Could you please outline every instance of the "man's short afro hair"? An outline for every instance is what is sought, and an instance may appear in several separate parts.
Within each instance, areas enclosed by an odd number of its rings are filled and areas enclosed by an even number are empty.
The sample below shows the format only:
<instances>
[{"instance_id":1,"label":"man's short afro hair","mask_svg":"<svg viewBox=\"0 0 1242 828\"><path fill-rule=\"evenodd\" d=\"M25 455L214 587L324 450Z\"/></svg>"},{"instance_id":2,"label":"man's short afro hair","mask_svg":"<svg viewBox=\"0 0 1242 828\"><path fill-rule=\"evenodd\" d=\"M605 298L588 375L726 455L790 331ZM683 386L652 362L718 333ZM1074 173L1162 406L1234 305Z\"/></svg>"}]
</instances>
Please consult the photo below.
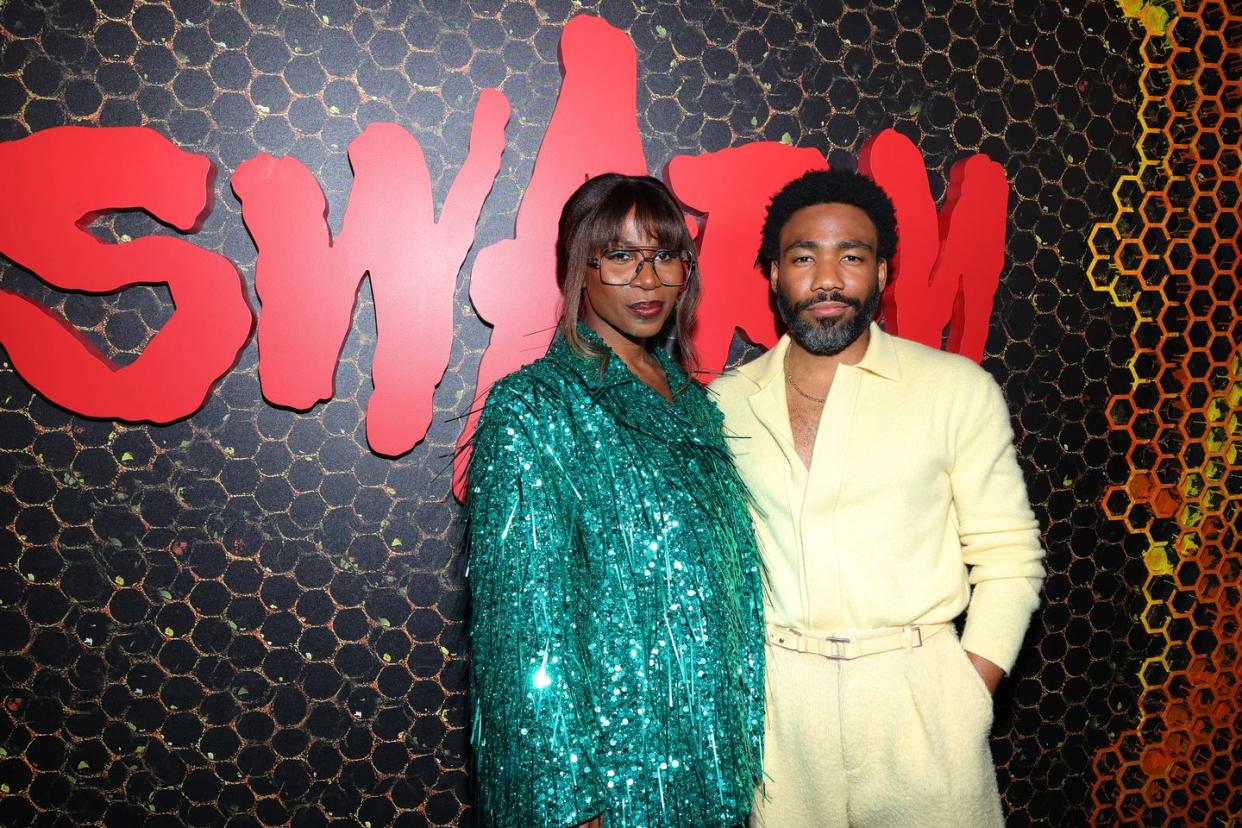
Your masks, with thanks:
<instances>
[{"instance_id":1,"label":"man's short afro hair","mask_svg":"<svg viewBox=\"0 0 1242 828\"><path fill-rule=\"evenodd\" d=\"M896 252L897 228L893 204L883 189L867 176L850 170L832 169L825 171L811 171L791 181L773 196L768 208L763 227L758 262L765 270L780 257L780 232L794 212L805 207L820 204L840 203L854 206L864 211L875 225L877 232L877 259L889 261Z\"/></svg>"}]
</instances>

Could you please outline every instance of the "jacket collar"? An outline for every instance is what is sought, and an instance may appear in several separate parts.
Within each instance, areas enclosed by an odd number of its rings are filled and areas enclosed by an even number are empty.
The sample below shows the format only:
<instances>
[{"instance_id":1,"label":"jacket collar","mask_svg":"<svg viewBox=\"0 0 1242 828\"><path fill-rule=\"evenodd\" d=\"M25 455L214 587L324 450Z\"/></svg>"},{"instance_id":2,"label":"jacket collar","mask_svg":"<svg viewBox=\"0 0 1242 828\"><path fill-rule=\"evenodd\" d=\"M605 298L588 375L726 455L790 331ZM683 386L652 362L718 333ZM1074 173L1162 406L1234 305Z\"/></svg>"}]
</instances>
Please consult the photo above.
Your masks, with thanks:
<instances>
[{"instance_id":1,"label":"jacket collar","mask_svg":"<svg viewBox=\"0 0 1242 828\"><path fill-rule=\"evenodd\" d=\"M548 351L550 361L585 387L593 404L607 410L618 423L632 431L644 434L657 442L687 442L701 444L714 450L718 449L722 416L716 407L707 403L705 391L698 382L688 377L679 364L663 348L654 349L653 355L664 369L673 397L671 403L640 381L593 330L579 323L577 329L583 339L607 351L609 357L602 373L596 360L578 355L559 334Z\"/></svg>"},{"instance_id":2,"label":"jacket collar","mask_svg":"<svg viewBox=\"0 0 1242 828\"><path fill-rule=\"evenodd\" d=\"M558 332L547 353L556 363L572 371L592 392L601 392L614 387L640 383L637 378L596 332L579 321L576 326L578 334L583 340L607 353L607 359L602 372L597 360L577 354ZM662 348L655 348L651 353L664 369L671 390L676 398L685 387L687 378L681 366Z\"/></svg>"},{"instance_id":3,"label":"jacket collar","mask_svg":"<svg viewBox=\"0 0 1242 828\"><path fill-rule=\"evenodd\" d=\"M769 432L786 457L790 467L801 467L803 462L797 453L790 425L784 374L784 361L792 340L787 333L764 355L737 369L738 373L753 382L757 388L748 395L747 402L755 417ZM895 348L891 338L873 322L870 327L870 338L867 349L862 359L852 367L889 380L897 380L900 372Z\"/></svg>"}]
</instances>

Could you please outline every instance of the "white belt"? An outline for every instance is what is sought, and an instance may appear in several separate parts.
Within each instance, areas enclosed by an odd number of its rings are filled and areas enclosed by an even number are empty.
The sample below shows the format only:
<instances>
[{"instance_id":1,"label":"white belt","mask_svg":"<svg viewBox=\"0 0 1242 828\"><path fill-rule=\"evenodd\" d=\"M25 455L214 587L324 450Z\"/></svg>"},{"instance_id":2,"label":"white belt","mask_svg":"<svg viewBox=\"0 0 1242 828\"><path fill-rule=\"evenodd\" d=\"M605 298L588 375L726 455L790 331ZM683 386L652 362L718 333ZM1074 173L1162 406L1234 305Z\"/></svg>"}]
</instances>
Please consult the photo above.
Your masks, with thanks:
<instances>
[{"instance_id":1,"label":"white belt","mask_svg":"<svg viewBox=\"0 0 1242 828\"><path fill-rule=\"evenodd\" d=\"M766 639L769 644L797 652L815 654L834 660L849 660L895 650L921 647L926 639L951 626L950 623L915 625L881 628L870 630L849 631L848 635L805 633L795 628L769 623L766 626Z\"/></svg>"}]
</instances>

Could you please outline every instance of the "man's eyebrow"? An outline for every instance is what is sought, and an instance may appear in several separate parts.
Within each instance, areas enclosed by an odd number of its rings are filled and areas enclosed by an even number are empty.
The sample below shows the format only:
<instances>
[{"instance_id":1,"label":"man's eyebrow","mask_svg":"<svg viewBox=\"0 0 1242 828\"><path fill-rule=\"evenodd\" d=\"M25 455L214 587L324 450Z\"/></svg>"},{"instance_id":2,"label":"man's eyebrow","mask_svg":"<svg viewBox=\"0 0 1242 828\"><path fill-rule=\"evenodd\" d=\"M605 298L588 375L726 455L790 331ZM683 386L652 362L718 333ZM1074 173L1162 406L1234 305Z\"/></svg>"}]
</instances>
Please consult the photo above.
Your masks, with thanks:
<instances>
[{"instance_id":1,"label":"man's eyebrow","mask_svg":"<svg viewBox=\"0 0 1242 828\"><path fill-rule=\"evenodd\" d=\"M792 242L783 249L783 254L795 249L817 250L828 248L839 250L856 249L863 249L874 252L873 245L865 241L857 239L846 239L827 245L814 240L805 239Z\"/></svg>"},{"instance_id":2,"label":"man's eyebrow","mask_svg":"<svg viewBox=\"0 0 1242 828\"><path fill-rule=\"evenodd\" d=\"M782 253L790 252L790 250L797 249L817 250L821 248L820 242L812 240L796 240L787 245L783 248Z\"/></svg>"}]
</instances>

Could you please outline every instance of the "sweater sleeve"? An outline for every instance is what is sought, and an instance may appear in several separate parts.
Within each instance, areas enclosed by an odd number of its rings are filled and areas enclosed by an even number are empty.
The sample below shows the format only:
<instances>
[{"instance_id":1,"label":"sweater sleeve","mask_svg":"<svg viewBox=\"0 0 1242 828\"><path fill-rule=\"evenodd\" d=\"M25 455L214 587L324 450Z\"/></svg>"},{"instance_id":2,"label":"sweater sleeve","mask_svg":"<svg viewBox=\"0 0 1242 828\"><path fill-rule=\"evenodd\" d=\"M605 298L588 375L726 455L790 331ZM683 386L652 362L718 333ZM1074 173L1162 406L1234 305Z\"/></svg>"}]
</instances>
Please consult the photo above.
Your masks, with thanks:
<instances>
[{"instance_id":1,"label":"sweater sleeve","mask_svg":"<svg viewBox=\"0 0 1242 828\"><path fill-rule=\"evenodd\" d=\"M972 589L962 647L993 662L1008 673L1013 667L1032 612L1036 609L1044 573L1038 525L1028 500L1025 484L1017 462L1008 410L998 385L989 376L980 372L975 393L967 397L970 407L958 421L954 467L950 477L964 563L969 567L969 579Z\"/></svg>"},{"instance_id":2,"label":"sweater sleeve","mask_svg":"<svg viewBox=\"0 0 1242 828\"><path fill-rule=\"evenodd\" d=\"M724 438L724 417L718 406L706 397L703 404L707 413L708 430L717 437L719 473L711 476L722 485L718 512L725 520L724 535L731 553L727 565L721 567L721 574L728 578L729 587L724 590L737 621L733 626L738 630L739 674L745 698L745 721L739 724L737 732L746 734L746 744L737 746L738 754L746 758L739 764L750 774L751 785L762 782L762 766L766 684L765 679L765 629L761 564L750 505L752 498L736 467L731 451ZM704 491L716 491L715 487L704 484Z\"/></svg>"},{"instance_id":3,"label":"sweater sleeve","mask_svg":"<svg viewBox=\"0 0 1242 828\"><path fill-rule=\"evenodd\" d=\"M473 440L468 510L471 665L472 738L481 825L571 826L598 816L604 809L603 787L594 754L601 741L585 671L581 597L575 594L572 520L572 492L559 465L563 436L554 405L540 404L538 393L524 392L502 382L490 395Z\"/></svg>"}]
</instances>

